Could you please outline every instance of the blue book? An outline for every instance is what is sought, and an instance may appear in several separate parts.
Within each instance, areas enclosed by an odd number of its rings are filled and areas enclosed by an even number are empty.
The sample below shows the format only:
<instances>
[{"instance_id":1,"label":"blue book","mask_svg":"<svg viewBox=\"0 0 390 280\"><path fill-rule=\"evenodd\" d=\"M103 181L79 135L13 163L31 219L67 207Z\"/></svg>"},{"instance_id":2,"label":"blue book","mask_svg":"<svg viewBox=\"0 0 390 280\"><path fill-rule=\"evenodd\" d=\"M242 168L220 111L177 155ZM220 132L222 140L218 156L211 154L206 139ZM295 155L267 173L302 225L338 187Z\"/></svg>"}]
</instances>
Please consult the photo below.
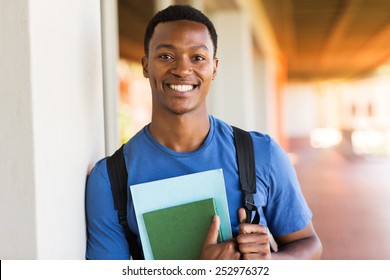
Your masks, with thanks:
<instances>
[{"instance_id":1,"label":"blue book","mask_svg":"<svg viewBox=\"0 0 390 280\"><path fill-rule=\"evenodd\" d=\"M145 224L144 214L158 210L181 205L212 198L215 203L215 207L221 222L220 230L222 242L232 238L232 233L228 209L225 185L223 175L222 169L217 169L208 171L181 176L130 186L131 195L132 195L135 212L145 259L150 260L154 259L151 245Z\"/></svg>"}]
</instances>

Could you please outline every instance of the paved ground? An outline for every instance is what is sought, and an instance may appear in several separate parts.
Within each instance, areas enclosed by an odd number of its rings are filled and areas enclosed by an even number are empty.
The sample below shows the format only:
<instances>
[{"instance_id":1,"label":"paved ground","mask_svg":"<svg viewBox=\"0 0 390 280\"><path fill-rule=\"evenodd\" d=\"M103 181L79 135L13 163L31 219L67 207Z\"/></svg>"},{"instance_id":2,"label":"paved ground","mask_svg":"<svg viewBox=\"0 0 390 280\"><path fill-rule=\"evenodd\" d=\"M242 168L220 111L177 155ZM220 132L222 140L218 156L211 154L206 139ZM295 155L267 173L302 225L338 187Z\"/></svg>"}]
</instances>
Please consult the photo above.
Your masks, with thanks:
<instances>
[{"instance_id":1,"label":"paved ground","mask_svg":"<svg viewBox=\"0 0 390 280\"><path fill-rule=\"evenodd\" d=\"M316 150L309 148L299 148L291 151L297 156L296 168L303 192L313 212L313 222L324 246L323 259L390 259L390 160L369 160L347 158L335 149L325 150Z\"/></svg>"}]
</instances>

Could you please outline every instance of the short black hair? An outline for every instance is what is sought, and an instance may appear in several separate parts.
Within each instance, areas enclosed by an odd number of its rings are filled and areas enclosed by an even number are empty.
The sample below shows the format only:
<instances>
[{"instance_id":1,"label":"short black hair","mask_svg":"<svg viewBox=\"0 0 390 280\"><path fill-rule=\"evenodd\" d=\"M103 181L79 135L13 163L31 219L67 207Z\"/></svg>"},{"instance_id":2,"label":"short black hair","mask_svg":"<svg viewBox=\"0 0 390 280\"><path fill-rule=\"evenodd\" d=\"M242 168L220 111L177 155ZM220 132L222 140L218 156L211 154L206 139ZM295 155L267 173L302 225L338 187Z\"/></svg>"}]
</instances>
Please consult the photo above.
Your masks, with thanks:
<instances>
[{"instance_id":1,"label":"short black hair","mask_svg":"<svg viewBox=\"0 0 390 280\"><path fill-rule=\"evenodd\" d=\"M210 19L206 16L200 11L196 9L189 5L172 5L155 14L153 18L149 22L145 32L144 41L144 51L147 56L149 52L149 44L153 34L156 26L160 23L181 20L185 20L197 22L205 25L209 31L212 42L214 47L213 54L214 58L216 57L217 47L217 34L214 26Z\"/></svg>"}]
</instances>

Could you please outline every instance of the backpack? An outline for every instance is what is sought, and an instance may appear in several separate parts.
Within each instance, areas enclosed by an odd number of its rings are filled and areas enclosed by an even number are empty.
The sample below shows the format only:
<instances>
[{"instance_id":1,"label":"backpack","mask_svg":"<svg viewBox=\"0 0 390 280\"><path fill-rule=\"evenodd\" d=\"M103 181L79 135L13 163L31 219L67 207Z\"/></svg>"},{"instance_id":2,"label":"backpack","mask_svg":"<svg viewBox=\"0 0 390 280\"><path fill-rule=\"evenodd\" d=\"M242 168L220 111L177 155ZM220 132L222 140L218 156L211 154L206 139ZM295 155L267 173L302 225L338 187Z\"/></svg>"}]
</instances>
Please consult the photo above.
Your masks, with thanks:
<instances>
[{"instance_id":1,"label":"backpack","mask_svg":"<svg viewBox=\"0 0 390 280\"><path fill-rule=\"evenodd\" d=\"M234 140L237 156L237 160L240 184L243 195L243 206L246 212L247 223L259 224L260 216L254 202L253 194L256 194L256 176L254 156L253 143L249 132L243 130L233 126ZM131 255L133 259L138 260L144 259L142 249L135 234L129 229L127 218L127 184L128 176L125 164L122 145L113 155L107 158L107 169L110 181L114 204L114 208L118 213L118 221L122 226L128 243L131 250ZM256 212L253 220L251 220L252 212Z\"/></svg>"}]
</instances>

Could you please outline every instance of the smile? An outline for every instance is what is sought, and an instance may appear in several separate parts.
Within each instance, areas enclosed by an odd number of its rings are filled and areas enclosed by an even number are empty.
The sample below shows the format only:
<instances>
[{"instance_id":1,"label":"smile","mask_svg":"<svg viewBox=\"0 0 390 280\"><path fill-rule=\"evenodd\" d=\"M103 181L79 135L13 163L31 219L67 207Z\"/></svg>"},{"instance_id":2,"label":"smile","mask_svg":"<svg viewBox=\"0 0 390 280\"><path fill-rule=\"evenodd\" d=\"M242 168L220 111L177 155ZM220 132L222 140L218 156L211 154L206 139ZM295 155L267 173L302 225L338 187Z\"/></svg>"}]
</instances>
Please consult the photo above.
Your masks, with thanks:
<instances>
[{"instance_id":1,"label":"smile","mask_svg":"<svg viewBox=\"0 0 390 280\"><path fill-rule=\"evenodd\" d=\"M171 84L167 85L173 90L181 92L185 92L193 90L196 87L193 85L182 85Z\"/></svg>"}]
</instances>

